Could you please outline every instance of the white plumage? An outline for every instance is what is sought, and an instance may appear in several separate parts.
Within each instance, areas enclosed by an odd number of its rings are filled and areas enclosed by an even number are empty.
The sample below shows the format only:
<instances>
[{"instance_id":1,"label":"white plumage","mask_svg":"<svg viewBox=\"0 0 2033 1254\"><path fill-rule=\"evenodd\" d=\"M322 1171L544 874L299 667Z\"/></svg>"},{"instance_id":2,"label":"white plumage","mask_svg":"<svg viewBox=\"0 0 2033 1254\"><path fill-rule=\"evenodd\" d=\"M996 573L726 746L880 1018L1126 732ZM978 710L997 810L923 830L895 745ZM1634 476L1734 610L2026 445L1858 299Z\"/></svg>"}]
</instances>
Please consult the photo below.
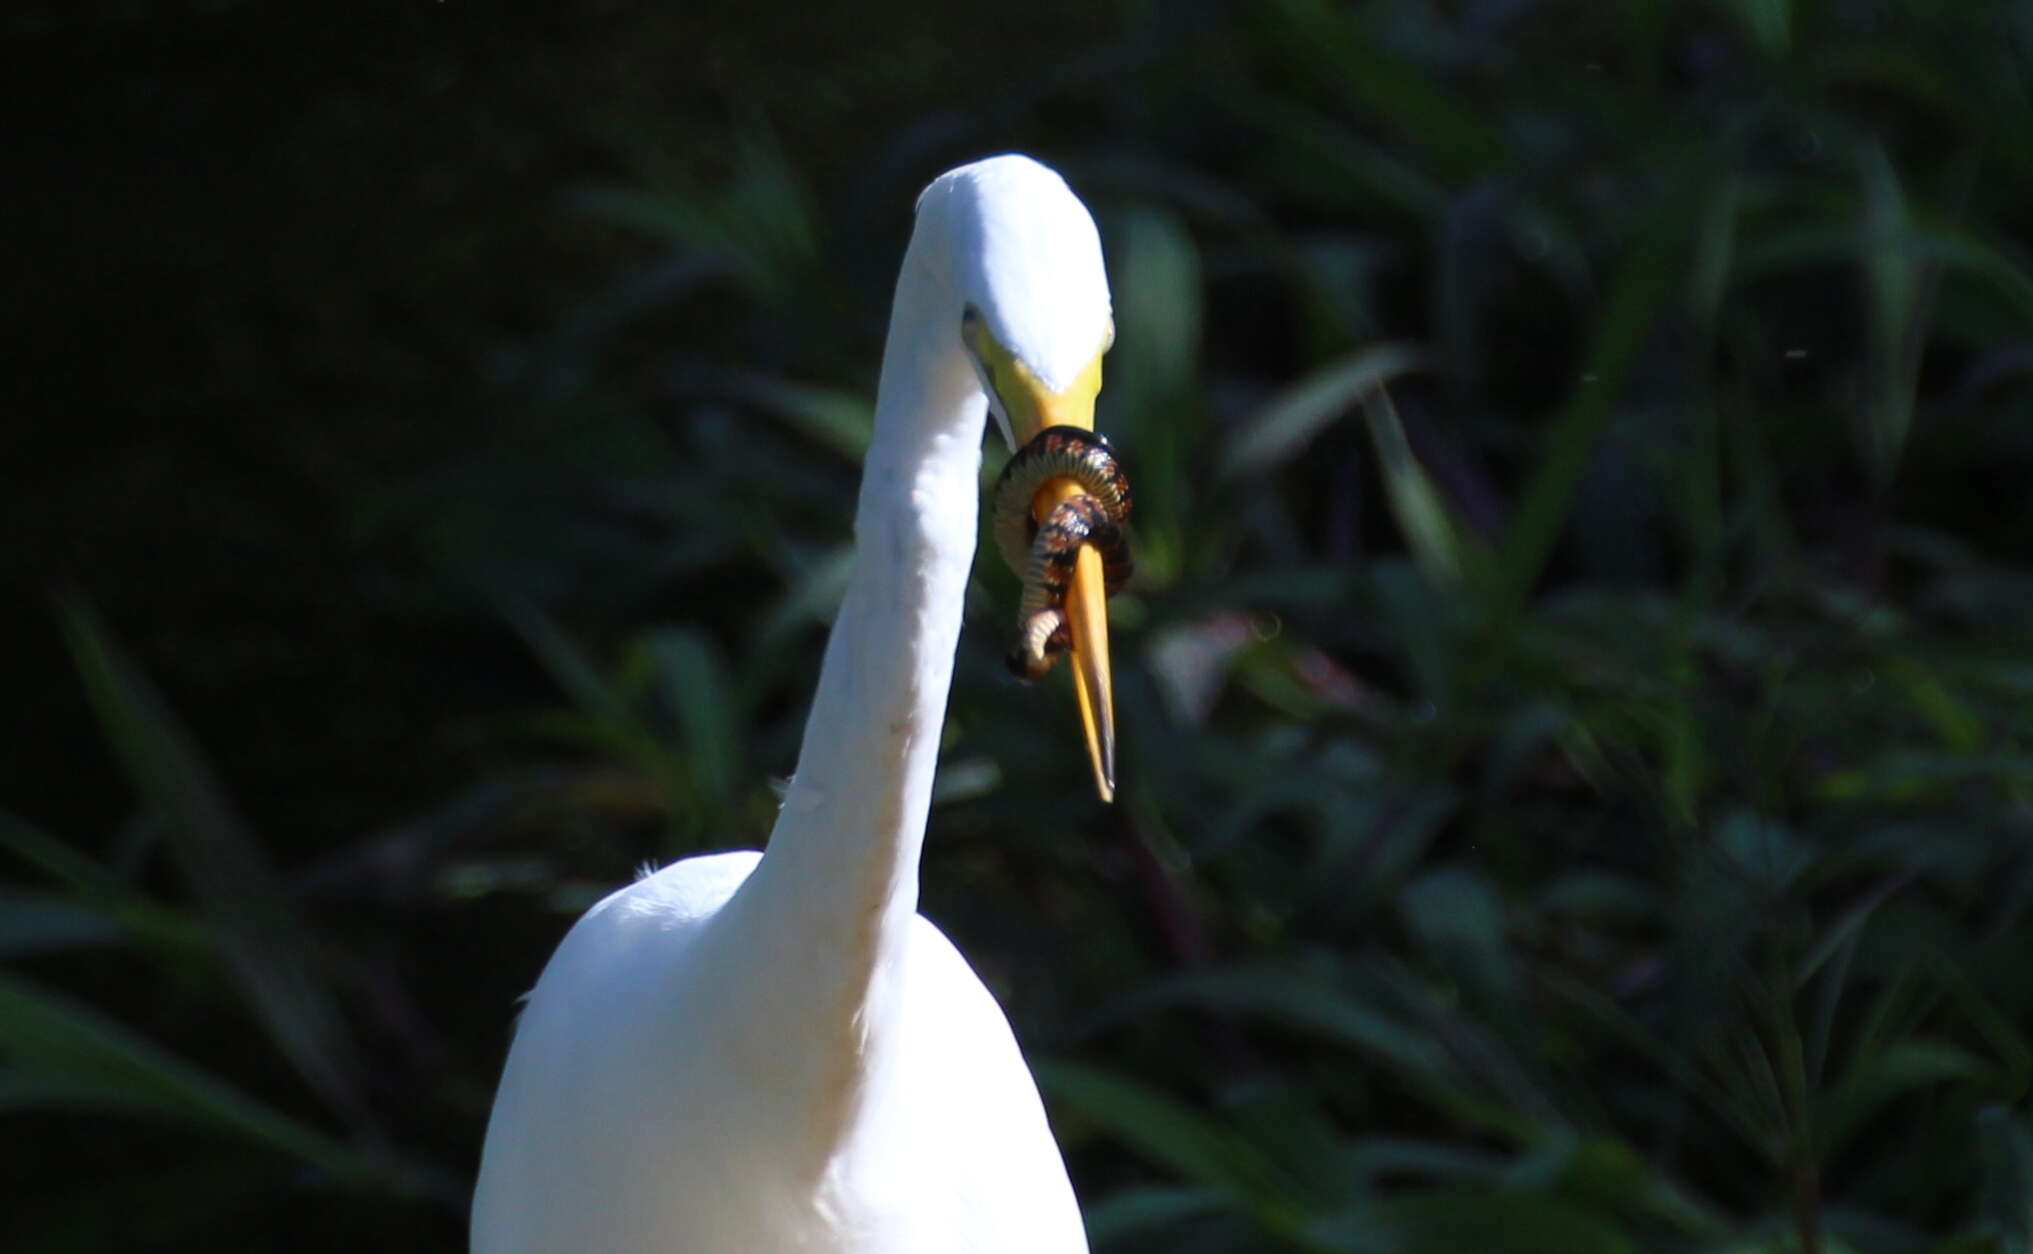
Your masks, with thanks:
<instances>
[{"instance_id":1,"label":"white plumage","mask_svg":"<svg viewBox=\"0 0 2033 1254\"><path fill-rule=\"evenodd\" d=\"M1003 156L951 171L926 189L899 279L856 519L857 567L832 631L797 770L765 854L731 853L682 860L606 898L575 925L547 966L519 1023L486 1138L472 1221L475 1254L1061 1253L1086 1249L1075 1200L1031 1076L1001 1010L952 945L916 911L918 863L975 533L985 378L1017 435L1084 403L1087 422L1110 329L1107 283L1092 219L1056 174L1025 157ZM1004 376L963 343L962 320L973 309L1015 375L1034 381L1036 395L1018 396L992 382Z\"/></svg>"}]
</instances>

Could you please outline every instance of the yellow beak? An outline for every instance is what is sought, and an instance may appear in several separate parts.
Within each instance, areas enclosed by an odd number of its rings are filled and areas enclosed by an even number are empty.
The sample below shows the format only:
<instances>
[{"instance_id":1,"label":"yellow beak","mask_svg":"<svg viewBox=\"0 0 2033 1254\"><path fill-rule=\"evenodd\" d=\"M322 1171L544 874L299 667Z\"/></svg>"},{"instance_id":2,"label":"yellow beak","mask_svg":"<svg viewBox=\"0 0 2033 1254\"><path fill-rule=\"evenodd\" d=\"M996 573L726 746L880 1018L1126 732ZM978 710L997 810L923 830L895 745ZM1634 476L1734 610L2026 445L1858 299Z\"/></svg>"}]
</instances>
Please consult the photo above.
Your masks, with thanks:
<instances>
[{"instance_id":1,"label":"yellow beak","mask_svg":"<svg viewBox=\"0 0 2033 1254\"><path fill-rule=\"evenodd\" d=\"M1103 802L1112 802L1115 789L1115 740L1105 583L1100 556L1091 546L1082 546L1066 590L1064 609L1071 637L1070 659L1080 715L1099 796ZM1069 387L1055 391L1045 386L1023 363L1001 348L978 324L971 324L968 340L987 376L993 399L1007 419L1016 447L1020 448L1048 426L1065 425L1093 430L1095 399L1101 386L1103 347ZM1071 479L1057 478L1042 483L1032 502L1033 516L1041 521L1059 504L1082 490Z\"/></svg>"}]
</instances>

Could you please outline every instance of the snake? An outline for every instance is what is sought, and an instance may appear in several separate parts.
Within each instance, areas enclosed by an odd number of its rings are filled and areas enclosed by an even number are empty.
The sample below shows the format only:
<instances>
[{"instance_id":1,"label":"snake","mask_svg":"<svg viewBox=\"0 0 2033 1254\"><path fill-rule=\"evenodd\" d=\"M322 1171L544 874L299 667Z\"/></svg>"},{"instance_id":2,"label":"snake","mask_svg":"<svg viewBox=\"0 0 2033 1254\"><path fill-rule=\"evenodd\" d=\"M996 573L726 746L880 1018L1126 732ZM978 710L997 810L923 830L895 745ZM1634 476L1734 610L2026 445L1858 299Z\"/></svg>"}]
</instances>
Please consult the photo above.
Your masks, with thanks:
<instances>
[{"instance_id":1,"label":"snake","mask_svg":"<svg viewBox=\"0 0 2033 1254\"><path fill-rule=\"evenodd\" d=\"M1017 642L1007 660L1012 673L1029 682L1043 676L1070 645L1063 599L1082 545L1093 545L1101 556L1106 593L1113 594L1132 576L1133 563L1124 529L1134 504L1129 484L1106 437L1082 428L1058 424L1043 429L1009 459L991 493L992 530L1002 557L1022 581ZM1072 480L1081 490L1053 508L1041 522L1034 517L1033 502L1040 487L1058 477Z\"/></svg>"}]
</instances>

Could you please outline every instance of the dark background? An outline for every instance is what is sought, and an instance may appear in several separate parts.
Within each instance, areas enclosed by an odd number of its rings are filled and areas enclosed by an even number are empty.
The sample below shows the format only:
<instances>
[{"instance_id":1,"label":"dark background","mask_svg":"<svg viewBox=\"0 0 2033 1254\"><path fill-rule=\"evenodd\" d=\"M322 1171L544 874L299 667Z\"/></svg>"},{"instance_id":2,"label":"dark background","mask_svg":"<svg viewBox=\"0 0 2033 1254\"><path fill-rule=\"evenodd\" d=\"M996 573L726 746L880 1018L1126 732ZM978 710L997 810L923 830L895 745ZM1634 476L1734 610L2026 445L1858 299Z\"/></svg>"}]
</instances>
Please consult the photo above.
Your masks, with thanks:
<instances>
[{"instance_id":1,"label":"dark background","mask_svg":"<svg viewBox=\"0 0 2033 1254\"><path fill-rule=\"evenodd\" d=\"M1124 795L1093 804L1063 682L1022 690L999 671L1016 589L997 561L977 563L924 875L924 902L1006 1003L1042 1083L1102 1251L2033 1251L2033 705L2033 423L2033 13L2024 4L1771 0L1586 5L1528 0L824 6L135 3L16 4L0 20L3 413L0 592L7 632L0 779L0 1246L8 1250L453 1249L514 1002L575 913L647 861L763 840L794 750L840 572L887 301L915 190L949 164L1016 147L1058 166L1097 213L1121 331L1100 408L1139 488L1139 583L1117 603Z\"/></svg>"}]
</instances>

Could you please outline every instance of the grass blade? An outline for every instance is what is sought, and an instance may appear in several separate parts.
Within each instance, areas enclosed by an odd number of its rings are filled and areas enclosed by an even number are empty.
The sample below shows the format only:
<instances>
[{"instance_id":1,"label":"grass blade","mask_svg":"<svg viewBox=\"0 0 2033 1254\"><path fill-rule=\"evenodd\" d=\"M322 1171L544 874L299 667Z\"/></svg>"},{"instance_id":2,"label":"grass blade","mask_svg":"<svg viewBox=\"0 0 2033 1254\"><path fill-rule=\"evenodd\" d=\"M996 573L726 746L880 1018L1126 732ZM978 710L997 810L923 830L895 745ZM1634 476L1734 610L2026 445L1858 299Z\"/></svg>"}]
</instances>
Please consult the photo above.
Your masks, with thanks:
<instances>
[{"instance_id":1,"label":"grass blade","mask_svg":"<svg viewBox=\"0 0 2033 1254\"><path fill-rule=\"evenodd\" d=\"M1371 346L1320 369L1274 399L1236 431L1219 475L1226 480L1250 480L1263 476L1298 455L1308 443L1358 403L1363 396L1397 376L1426 364L1426 353L1410 344L1390 343Z\"/></svg>"},{"instance_id":2,"label":"grass blade","mask_svg":"<svg viewBox=\"0 0 2033 1254\"><path fill-rule=\"evenodd\" d=\"M1249 1145L1173 1098L1143 1084L1098 1069L1064 1062L1043 1063L1035 1068L1040 1086L1060 1103L1074 1109L1131 1146L1143 1157L1167 1168L1188 1181L1214 1189L1239 1200L1260 1201L1283 1193L1275 1165Z\"/></svg>"},{"instance_id":3,"label":"grass blade","mask_svg":"<svg viewBox=\"0 0 2033 1254\"><path fill-rule=\"evenodd\" d=\"M1430 581L1449 584L1458 581L1464 570L1463 537L1468 533L1458 526L1447 505L1411 449L1398 414L1386 389L1380 386L1362 394L1361 407L1377 453L1389 508L1417 565Z\"/></svg>"},{"instance_id":4,"label":"grass blade","mask_svg":"<svg viewBox=\"0 0 2033 1254\"><path fill-rule=\"evenodd\" d=\"M1681 228L1682 205L1674 201L1657 211L1649 229L1619 270L1603 306L1581 381L1552 424L1545 458L1536 472L1501 548L1497 571L1500 583L1499 612L1509 613L1523 604L1551 556L1590 457L1608 427L1652 327L1669 299L1684 234Z\"/></svg>"},{"instance_id":5,"label":"grass blade","mask_svg":"<svg viewBox=\"0 0 2033 1254\"><path fill-rule=\"evenodd\" d=\"M93 1109L173 1118L220 1131L288 1155L345 1179L369 1175L367 1161L334 1139L262 1103L146 1041L98 1012L0 973L0 1055L7 1063L0 1071L0 1111L50 1107Z\"/></svg>"},{"instance_id":6,"label":"grass blade","mask_svg":"<svg viewBox=\"0 0 2033 1254\"><path fill-rule=\"evenodd\" d=\"M314 940L281 882L162 698L122 653L95 614L83 601L72 599L63 604L64 624L72 651L102 726L148 807L161 818L186 879L214 930L219 951L263 1026L312 1088L349 1116L359 1111L357 1054L317 963Z\"/></svg>"},{"instance_id":7,"label":"grass blade","mask_svg":"<svg viewBox=\"0 0 2033 1254\"><path fill-rule=\"evenodd\" d=\"M693 786L712 809L724 807L733 795L741 775L740 748L743 742L740 713L734 702L732 682L725 661L701 634L686 629L653 632L640 646L655 665L658 690L675 717L690 766Z\"/></svg>"},{"instance_id":8,"label":"grass blade","mask_svg":"<svg viewBox=\"0 0 2033 1254\"><path fill-rule=\"evenodd\" d=\"M631 727L636 723L625 701L590 657L538 608L519 598L503 597L500 604L502 612L578 709L588 717L618 727Z\"/></svg>"}]
</instances>

